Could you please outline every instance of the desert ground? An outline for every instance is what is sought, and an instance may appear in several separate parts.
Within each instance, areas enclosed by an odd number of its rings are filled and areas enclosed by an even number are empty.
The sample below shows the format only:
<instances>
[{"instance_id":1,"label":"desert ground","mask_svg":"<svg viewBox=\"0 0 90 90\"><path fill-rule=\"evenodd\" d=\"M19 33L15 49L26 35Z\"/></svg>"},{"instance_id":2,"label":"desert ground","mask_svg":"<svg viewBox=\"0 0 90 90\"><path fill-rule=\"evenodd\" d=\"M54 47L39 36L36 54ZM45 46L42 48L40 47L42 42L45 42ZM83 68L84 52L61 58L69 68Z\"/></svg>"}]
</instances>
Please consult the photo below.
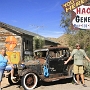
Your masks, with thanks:
<instances>
[{"instance_id":1,"label":"desert ground","mask_svg":"<svg viewBox=\"0 0 90 90\"><path fill-rule=\"evenodd\" d=\"M69 82L69 80L64 79L66 80L62 80L55 82L47 83L43 83L41 82L39 86L34 89L35 90L81 90L79 89L84 90L90 90L90 78L86 78L85 76L85 82L87 86L88 87L83 87L82 84L78 85L72 84L74 83ZM21 87L23 86L15 85L11 85L13 86L9 85L7 78L3 78L2 83L2 90L25 90Z\"/></svg>"}]
</instances>

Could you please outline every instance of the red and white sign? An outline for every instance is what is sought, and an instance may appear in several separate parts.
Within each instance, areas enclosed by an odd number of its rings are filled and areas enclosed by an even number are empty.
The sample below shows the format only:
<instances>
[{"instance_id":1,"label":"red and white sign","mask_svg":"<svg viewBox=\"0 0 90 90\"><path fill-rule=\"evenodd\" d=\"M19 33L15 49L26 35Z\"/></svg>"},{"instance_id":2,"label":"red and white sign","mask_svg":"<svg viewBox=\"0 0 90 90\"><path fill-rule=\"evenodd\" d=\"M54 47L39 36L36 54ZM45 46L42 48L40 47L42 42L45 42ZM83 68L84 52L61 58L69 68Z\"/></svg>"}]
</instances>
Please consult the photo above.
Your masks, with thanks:
<instances>
[{"instance_id":1,"label":"red and white sign","mask_svg":"<svg viewBox=\"0 0 90 90\"><path fill-rule=\"evenodd\" d=\"M74 28L85 29L90 29L90 6L86 6L82 5L73 10L75 14L75 16L72 21L72 23L74 27Z\"/></svg>"}]
</instances>

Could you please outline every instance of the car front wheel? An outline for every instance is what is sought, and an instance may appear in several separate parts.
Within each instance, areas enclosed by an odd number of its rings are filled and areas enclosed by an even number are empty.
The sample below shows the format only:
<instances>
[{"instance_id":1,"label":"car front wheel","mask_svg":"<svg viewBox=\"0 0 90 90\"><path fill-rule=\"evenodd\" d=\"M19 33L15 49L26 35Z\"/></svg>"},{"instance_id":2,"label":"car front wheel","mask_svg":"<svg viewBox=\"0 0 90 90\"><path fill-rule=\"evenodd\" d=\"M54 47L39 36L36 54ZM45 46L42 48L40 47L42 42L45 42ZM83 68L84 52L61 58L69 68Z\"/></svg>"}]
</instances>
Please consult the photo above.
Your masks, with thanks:
<instances>
[{"instance_id":1,"label":"car front wheel","mask_svg":"<svg viewBox=\"0 0 90 90\"><path fill-rule=\"evenodd\" d=\"M32 73L29 73L25 74L22 78L22 79L21 83L23 87L25 90L29 90L33 89L37 86L38 78L36 74Z\"/></svg>"}]
</instances>

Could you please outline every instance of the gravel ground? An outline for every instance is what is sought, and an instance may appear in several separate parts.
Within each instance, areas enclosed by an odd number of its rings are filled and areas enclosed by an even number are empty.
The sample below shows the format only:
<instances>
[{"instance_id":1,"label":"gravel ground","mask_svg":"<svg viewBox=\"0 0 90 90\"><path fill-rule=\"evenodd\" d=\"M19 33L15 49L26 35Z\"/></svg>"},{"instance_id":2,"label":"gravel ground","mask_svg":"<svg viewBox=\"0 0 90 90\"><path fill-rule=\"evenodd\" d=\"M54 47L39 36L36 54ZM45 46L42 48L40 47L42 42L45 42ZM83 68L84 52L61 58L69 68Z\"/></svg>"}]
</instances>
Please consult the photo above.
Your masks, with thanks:
<instances>
[{"instance_id":1,"label":"gravel ground","mask_svg":"<svg viewBox=\"0 0 90 90\"><path fill-rule=\"evenodd\" d=\"M40 86L37 87L33 90L81 90L79 89L84 90L90 90L90 78L85 78L85 82L87 86L88 87L83 87L82 84L78 85L73 84L69 82L67 81L69 80L61 80L57 82L47 83L41 83ZM25 90L21 87L17 87L19 86L17 85L10 86L7 80L7 78L3 78L2 83L2 90Z\"/></svg>"}]
</instances>

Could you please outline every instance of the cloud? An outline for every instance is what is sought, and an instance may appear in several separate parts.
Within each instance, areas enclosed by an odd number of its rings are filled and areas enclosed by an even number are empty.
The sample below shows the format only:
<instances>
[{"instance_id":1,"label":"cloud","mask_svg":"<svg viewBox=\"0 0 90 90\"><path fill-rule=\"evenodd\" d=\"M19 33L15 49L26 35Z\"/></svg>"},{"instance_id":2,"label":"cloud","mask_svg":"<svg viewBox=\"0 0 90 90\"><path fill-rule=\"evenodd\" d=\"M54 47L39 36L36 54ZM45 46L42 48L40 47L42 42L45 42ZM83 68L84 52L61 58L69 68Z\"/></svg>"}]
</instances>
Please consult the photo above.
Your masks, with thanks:
<instances>
[{"instance_id":1,"label":"cloud","mask_svg":"<svg viewBox=\"0 0 90 90\"><path fill-rule=\"evenodd\" d=\"M17 20L10 20L13 22L17 22Z\"/></svg>"},{"instance_id":2,"label":"cloud","mask_svg":"<svg viewBox=\"0 0 90 90\"><path fill-rule=\"evenodd\" d=\"M46 8L42 8L35 10L38 11L43 11L47 8L45 7Z\"/></svg>"},{"instance_id":3,"label":"cloud","mask_svg":"<svg viewBox=\"0 0 90 90\"><path fill-rule=\"evenodd\" d=\"M65 33L62 31L61 32L61 28L58 32L58 30L55 30L51 28L46 27L45 25L41 25L29 24L27 28L24 28L27 30L31 32L36 33L42 36L47 37L52 37L57 38Z\"/></svg>"},{"instance_id":4,"label":"cloud","mask_svg":"<svg viewBox=\"0 0 90 90\"><path fill-rule=\"evenodd\" d=\"M56 7L60 6L60 2L57 2L54 7L54 8L58 8Z\"/></svg>"},{"instance_id":5,"label":"cloud","mask_svg":"<svg viewBox=\"0 0 90 90\"><path fill-rule=\"evenodd\" d=\"M53 5L52 6L51 8L44 12L50 12L59 10L60 2L61 1L57 2Z\"/></svg>"},{"instance_id":6,"label":"cloud","mask_svg":"<svg viewBox=\"0 0 90 90\"><path fill-rule=\"evenodd\" d=\"M53 33L60 34L64 34L64 32L61 32L57 31Z\"/></svg>"},{"instance_id":7,"label":"cloud","mask_svg":"<svg viewBox=\"0 0 90 90\"><path fill-rule=\"evenodd\" d=\"M43 30L42 31L38 30L38 34L39 34L45 37L52 37L57 38L64 34L64 32L59 31L61 32L57 31L55 31Z\"/></svg>"},{"instance_id":8,"label":"cloud","mask_svg":"<svg viewBox=\"0 0 90 90\"><path fill-rule=\"evenodd\" d=\"M38 34L43 36L46 37L50 37L57 38L61 36L62 35L64 34L58 34L46 33L41 33L43 34Z\"/></svg>"},{"instance_id":9,"label":"cloud","mask_svg":"<svg viewBox=\"0 0 90 90\"><path fill-rule=\"evenodd\" d=\"M43 30L44 28L44 26L43 25L39 25L29 24L25 29L27 30L38 34L39 29L40 30Z\"/></svg>"}]
</instances>

